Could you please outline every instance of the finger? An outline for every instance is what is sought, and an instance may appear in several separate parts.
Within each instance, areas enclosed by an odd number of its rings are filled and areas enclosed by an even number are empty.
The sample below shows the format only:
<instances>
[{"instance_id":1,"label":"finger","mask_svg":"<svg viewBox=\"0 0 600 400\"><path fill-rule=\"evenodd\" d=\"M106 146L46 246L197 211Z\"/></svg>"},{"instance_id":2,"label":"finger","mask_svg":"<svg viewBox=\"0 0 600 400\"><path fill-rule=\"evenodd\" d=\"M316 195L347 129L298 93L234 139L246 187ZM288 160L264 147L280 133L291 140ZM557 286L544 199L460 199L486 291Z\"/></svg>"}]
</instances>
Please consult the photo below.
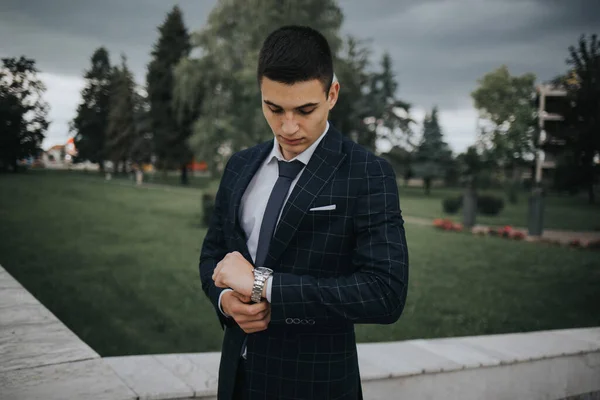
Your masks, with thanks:
<instances>
[{"instance_id":1,"label":"finger","mask_svg":"<svg viewBox=\"0 0 600 400\"><path fill-rule=\"evenodd\" d=\"M262 312L268 309L269 308L269 304L268 302L263 300L259 303L254 303L248 306L249 309L248 312L251 315L257 315Z\"/></svg>"},{"instance_id":2,"label":"finger","mask_svg":"<svg viewBox=\"0 0 600 400\"><path fill-rule=\"evenodd\" d=\"M215 280L219 273L221 268L221 262L219 262L215 268L213 272L212 279Z\"/></svg>"},{"instance_id":3,"label":"finger","mask_svg":"<svg viewBox=\"0 0 600 400\"><path fill-rule=\"evenodd\" d=\"M251 297L241 294L237 292L234 292L234 296L240 300L242 302L246 303L250 303L251 301Z\"/></svg>"},{"instance_id":4,"label":"finger","mask_svg":"<svg viewBox=\"0 0 600 400\"><path fill-rule=\"evenodd\" d=\"M270 312L269 310L265 310L256 315L248 315L237 313L235 316L236 322L238 322L238 324L243 323L248 323L264 321L265 319L269 319L270 321Z\"/></svg>"},{"instance_id":5,"label":"finger","mask_svg":"<svg viewBox=\"0 0 600 400\"><path fill-rule=\"evenodd\" d=\"M227 288L227 284L226 286L220 279L217 279L215 282L215 286L219 288Z\"/></svg>"},{"instance_id":6,"label":"finger","mask_svg":"<svg viewBox=\"0 0 600 400\"><path fill-rule=\"evenodd\" d=\"M217 274L217 275L214 282L215 282L215 285L220 288L226 288L228 287L224 281L224 278L222 274Z\"/></svg>"},{"instance_id":7,"label":"finger","mask_svg":"<svg viewBox=\"0 0 600 400\"><path fill-rule=\"evenodd\" d=\"M243 304L239 306L238 311L239 314L242 315L249 317L253 317L255 318L260 312L265 310L266 306L262 303L254 303L252 304Z\"/></svg>"},{"instance_id":8,"label":"finger","mask_svg":"<svg viewBox=\"0 0 600 400\"><path fill-rule=\"evenodd\" d=\"M267 329L268 325L269 324L264 321L260 321L256 322L251 322L239 324L242 329L247 333L252 333L262 331Z\"/></svg>"}]
</instances>

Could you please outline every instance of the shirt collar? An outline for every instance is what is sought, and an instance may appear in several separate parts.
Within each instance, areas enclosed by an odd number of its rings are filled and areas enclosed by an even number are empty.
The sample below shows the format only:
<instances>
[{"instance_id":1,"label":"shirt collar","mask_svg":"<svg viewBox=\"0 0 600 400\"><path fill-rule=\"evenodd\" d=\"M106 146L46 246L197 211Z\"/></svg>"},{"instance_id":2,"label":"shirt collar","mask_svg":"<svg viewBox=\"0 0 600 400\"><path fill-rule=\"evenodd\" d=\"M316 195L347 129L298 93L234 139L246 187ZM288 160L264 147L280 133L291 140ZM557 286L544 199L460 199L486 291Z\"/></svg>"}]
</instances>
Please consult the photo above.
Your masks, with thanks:
<instances>
[{"instance_id":1,"label":"shirt collar","mask_svg":"<svg viewBox=\"0 0 600 400\"><path fill-rule=\"evenodd\" d=\"M317 147L322 140L329 129L329 122L327 121L326 127L324 132L319 136L315 142L304 151L289 161L289 162L297 160L301 162L306 166L310 160ZM281 152L280 147L275 137L273 140L274 144L270 154L267 158L267 163L269 163L276 159L279 161L286 161Z\"/></svg>"}]
</instances>

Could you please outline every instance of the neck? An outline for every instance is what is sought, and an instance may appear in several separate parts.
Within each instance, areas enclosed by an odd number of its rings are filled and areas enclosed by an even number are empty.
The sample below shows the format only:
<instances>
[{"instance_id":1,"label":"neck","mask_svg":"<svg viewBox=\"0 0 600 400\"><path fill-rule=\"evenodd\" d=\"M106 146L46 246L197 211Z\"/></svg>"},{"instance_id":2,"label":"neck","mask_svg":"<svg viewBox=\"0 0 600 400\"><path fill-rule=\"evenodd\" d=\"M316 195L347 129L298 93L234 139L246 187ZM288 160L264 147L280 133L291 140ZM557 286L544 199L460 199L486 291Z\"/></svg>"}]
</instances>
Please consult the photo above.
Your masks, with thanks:
<instances>
[{"instance_id":1,"label":"neck","mask_svg":"<svg viewBox=\"0 0 600 400\"><path fill-rule=\"evenodd\" d=\"M284 150L278 142L277 144L278 146L281 154L286 161L288 161L292 159L298 155L299 154L291 153L290 153Z\"/></svg>"}]
</instances>

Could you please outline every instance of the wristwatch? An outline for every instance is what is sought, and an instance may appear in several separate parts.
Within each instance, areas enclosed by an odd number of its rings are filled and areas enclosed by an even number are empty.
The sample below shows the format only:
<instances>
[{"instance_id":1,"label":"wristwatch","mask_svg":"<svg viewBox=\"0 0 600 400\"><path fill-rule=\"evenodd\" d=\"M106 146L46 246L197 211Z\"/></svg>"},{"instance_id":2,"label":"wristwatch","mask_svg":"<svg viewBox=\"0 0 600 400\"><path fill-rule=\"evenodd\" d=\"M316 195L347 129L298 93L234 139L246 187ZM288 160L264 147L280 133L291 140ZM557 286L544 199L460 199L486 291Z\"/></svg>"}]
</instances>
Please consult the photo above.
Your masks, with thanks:
<instances>
[{"instance_id":1,"label":"wristwatch","mask_svg":"<svg viewBox=\"0 0 600 400\"><path fill-rule=\"evenodd\" d=\"M252 291L251 300L256 303L260 302L262 298L262 292L268 277L272 275L273 270L265 267L259 267L254 269L254 282Z\"/></svg>"}]
</instances>

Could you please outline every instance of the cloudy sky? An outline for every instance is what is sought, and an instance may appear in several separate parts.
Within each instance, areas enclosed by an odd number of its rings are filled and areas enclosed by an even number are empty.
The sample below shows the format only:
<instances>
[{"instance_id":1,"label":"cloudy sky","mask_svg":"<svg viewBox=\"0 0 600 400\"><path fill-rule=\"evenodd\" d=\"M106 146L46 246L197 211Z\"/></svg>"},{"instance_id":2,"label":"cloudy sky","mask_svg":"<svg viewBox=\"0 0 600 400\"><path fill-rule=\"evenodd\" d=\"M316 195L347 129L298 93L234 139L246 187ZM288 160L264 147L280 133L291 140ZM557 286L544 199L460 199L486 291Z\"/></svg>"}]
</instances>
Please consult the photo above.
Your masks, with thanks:
<instances>
[{"instance_id":1,"label":"cloudy sky","mask_svg":"<svg viewBox=\"0 0 600 400\"><path fill-rule=\"evenodd\" d=\"M540 83L565 71L569 45L575 44L581 34L600 33L600 0L339 0L345 18L343 33L370 40L377 58L386 50L391 54L400 88L397 96L413 104L413 114L419 121L433 105L439 106L441 123L448 142L457 153L475 141L476 114L469 95L482 75L506 63L513 74L534 72ZM151 47L157 38L157 27L174 4L179 4L183 11L186 24L190 30L200 30L217 0L0 0L0 57L17 57L22 54L35 59L48 90L45 96L51 107L50 118L52 122L44 144L45 148L58 143L64 143L68 136L68 122L73 118L83 85L82 72L89 67L90 57L94 49L100 46L107 47L114 63L118 61L120 53L125 53L139 83L143 83Z\"/></svg>"}]
</instances>

